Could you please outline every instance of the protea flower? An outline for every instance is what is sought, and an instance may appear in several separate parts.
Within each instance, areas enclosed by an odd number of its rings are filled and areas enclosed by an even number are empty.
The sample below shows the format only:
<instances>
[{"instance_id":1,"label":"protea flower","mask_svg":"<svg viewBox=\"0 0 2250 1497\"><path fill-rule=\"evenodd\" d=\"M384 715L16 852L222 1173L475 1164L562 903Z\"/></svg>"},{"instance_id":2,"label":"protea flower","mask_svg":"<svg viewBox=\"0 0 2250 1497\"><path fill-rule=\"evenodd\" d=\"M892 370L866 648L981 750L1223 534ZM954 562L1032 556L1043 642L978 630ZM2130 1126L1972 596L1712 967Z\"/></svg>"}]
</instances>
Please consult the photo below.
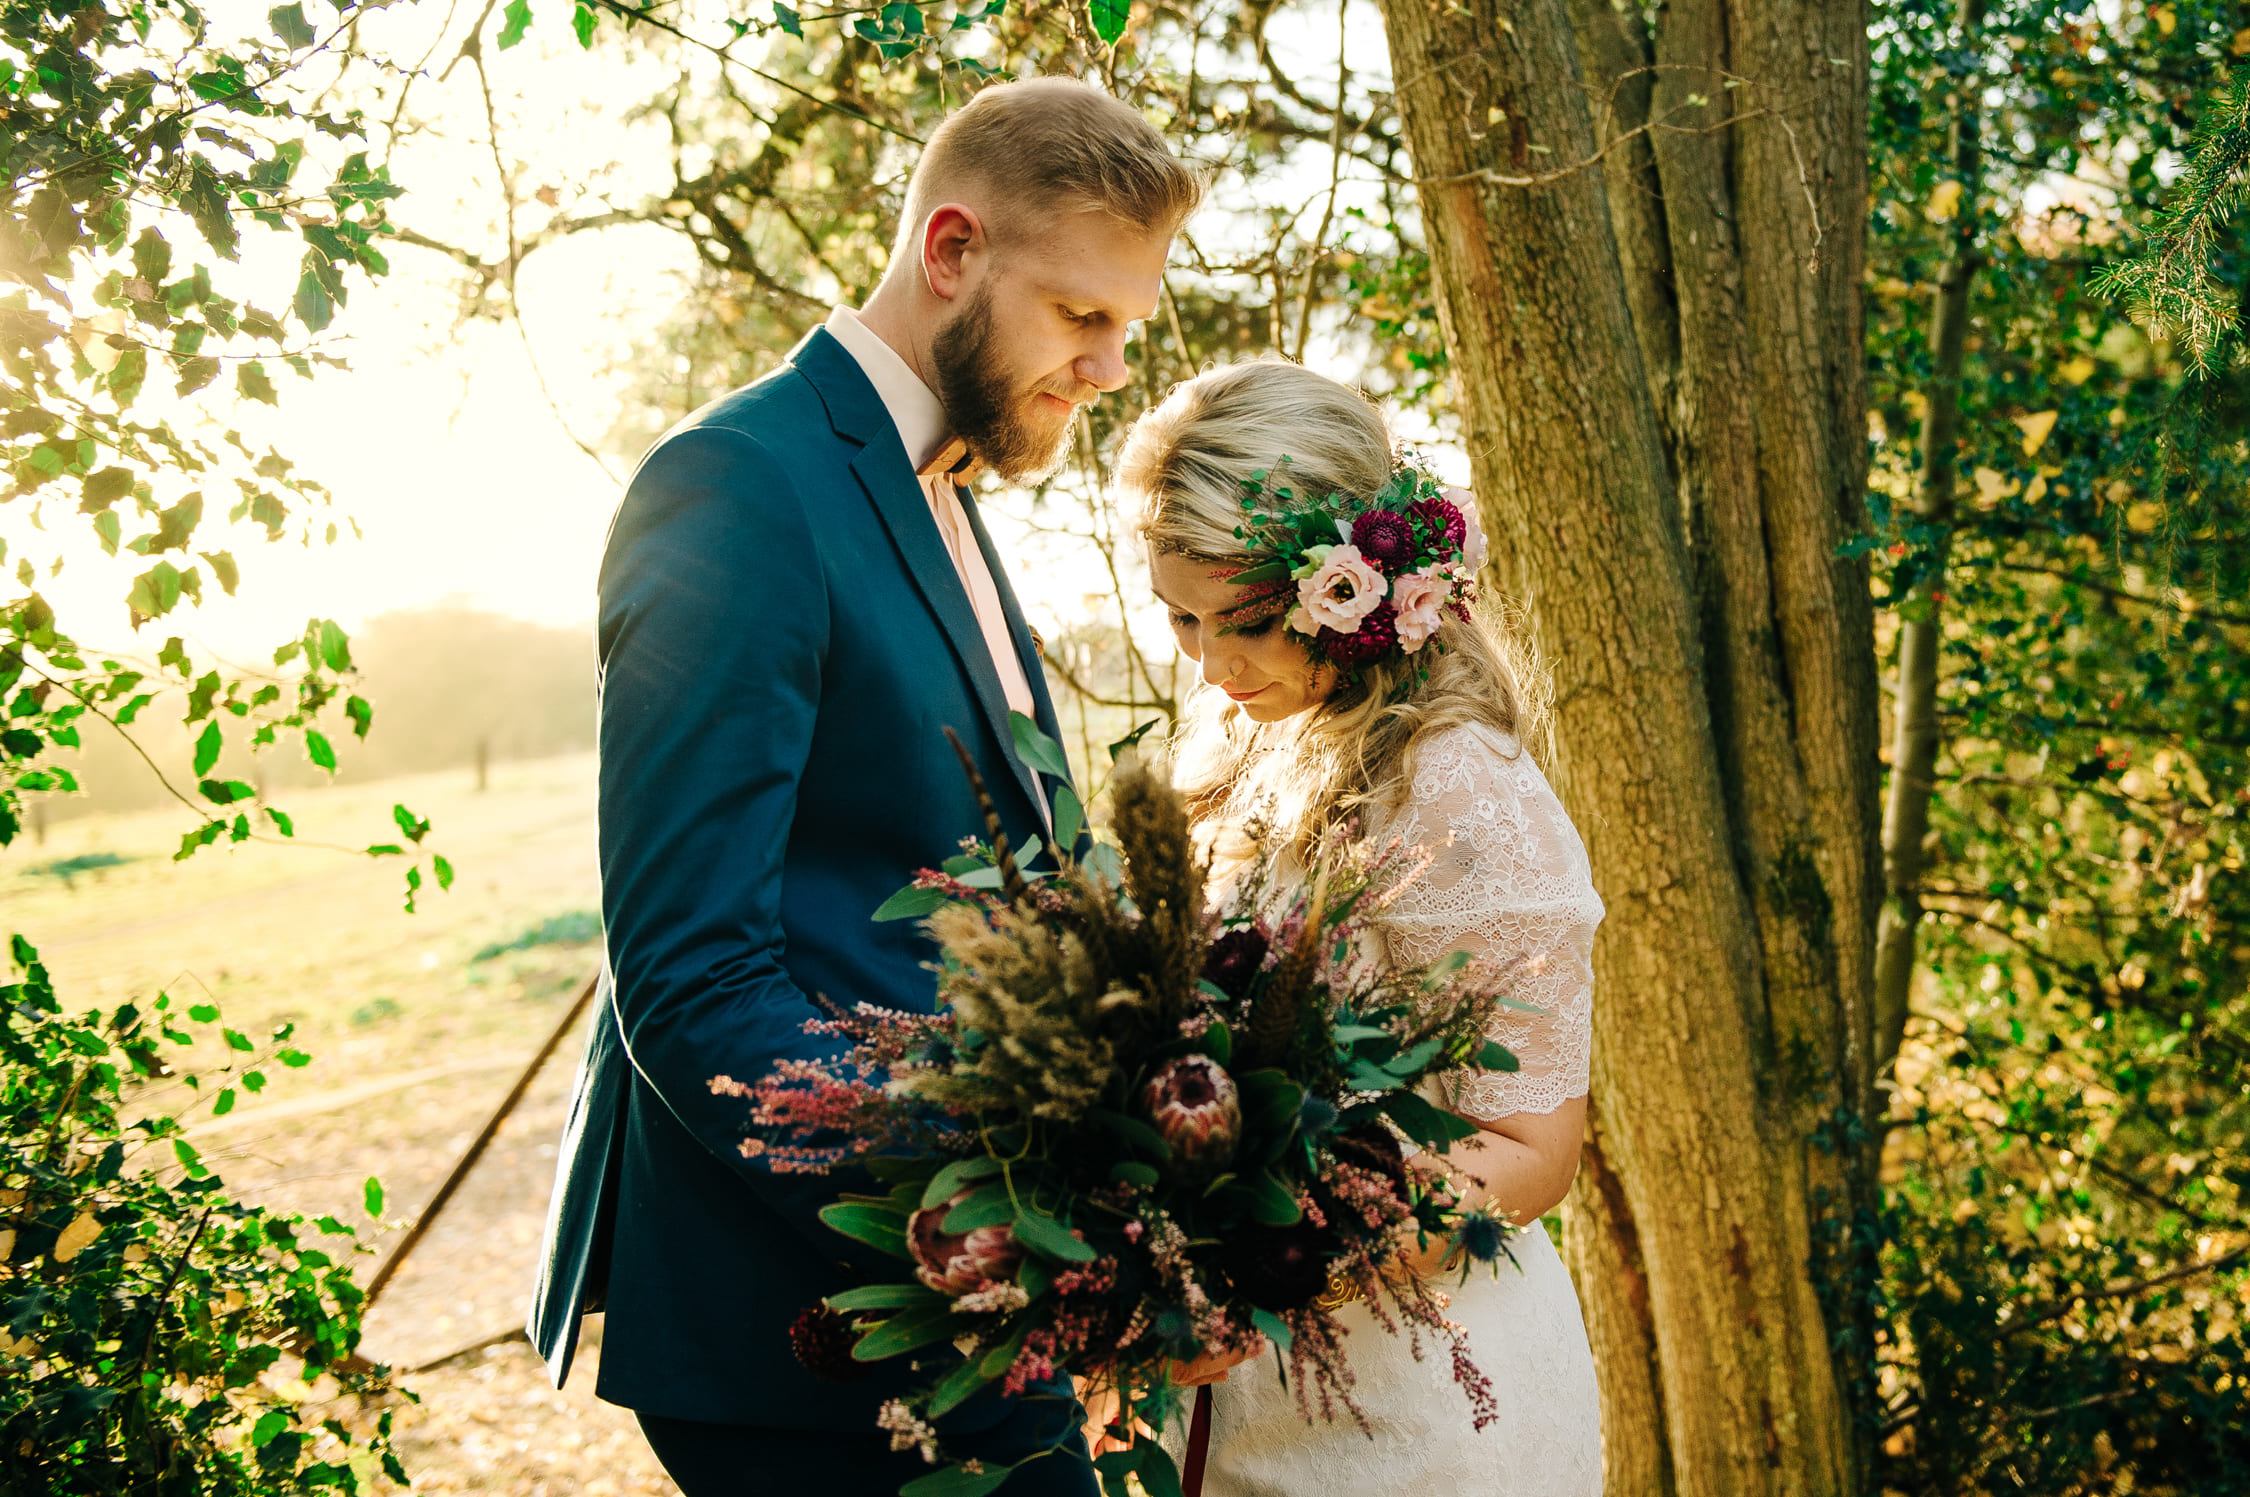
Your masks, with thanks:
<instances>
[{"instance_id":1,"label":"protea flower","mask_svg":"<svg viewBox=\"0 0 2250 1497\"><path fill-rule=\"evenodd\" d=\"M1171 1060L1158 1069L1141 1092L1143 1111L1180 1160L1191 1163L1218 1163L1230 1153L1240 1132L1241 1114L1237 1087L1227 1072L1206 1056L1190 1055Z\"/></svg>"},{"instance_id":2,"label":"protea flower","mask_svg":"<svg viewBox=\"0 0 2250 1497\"><path fill-rule=\"evenodd\" d=\"M962 1190L944 1203L917 1211L909 1218L907 1236L909 1249L918 1264L917 1275L927 1287L956 1297L977 1290L987 1284L1012 1279L1021 1260L1021 1251L1008 1224L980 1227L965 1233L946 1233L941 1226L950 1209L973 1193L973 1187Z\"/></svg>"}]
</instances>

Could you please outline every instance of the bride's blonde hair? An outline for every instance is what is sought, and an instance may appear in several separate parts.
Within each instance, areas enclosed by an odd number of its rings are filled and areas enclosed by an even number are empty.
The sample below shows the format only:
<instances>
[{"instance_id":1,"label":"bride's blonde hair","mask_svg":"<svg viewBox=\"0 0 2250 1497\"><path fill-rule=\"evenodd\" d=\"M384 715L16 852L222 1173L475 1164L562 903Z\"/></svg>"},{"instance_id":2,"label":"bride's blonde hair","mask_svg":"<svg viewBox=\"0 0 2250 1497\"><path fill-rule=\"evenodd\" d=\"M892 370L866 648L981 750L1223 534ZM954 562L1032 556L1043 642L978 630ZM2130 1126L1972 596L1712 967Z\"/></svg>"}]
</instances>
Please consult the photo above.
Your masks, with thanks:
<instances>
[{"instance_id":1,"label":"bride's blonde hair","mask_svg":"<svg viewBox=\"0 0 2250 1497\"><path fill-rule=\"evenodd\" d=\"M1258 841L1309 861L1317 841L1366 808L1397 809L1409 788L1412 751L1425 734L1470 723L1532 741L1543 727L1543 674L1500 608L1487 602L1465 619L1448 612L1436 634L1414 655L1392 654L1343 684L1315 709L1282 722L1256 724L1215 688L1193 690L1174 741L1175 775L1196 820L1210 838L1217 871L1252 855ZM1133 426L1119 458L1117 481L1136 532L1152 552L1172 552L1226 566L1257 561L1238 536L1246 481L1256 472L1287 472L1288 487L1308 503L1331 494L1368 498L1382 489L1398 462L1393 440L1379 410L1358 392L1294 363L1271 358L1225 366L1179 385Z\"/></svg>"}]
</instances>

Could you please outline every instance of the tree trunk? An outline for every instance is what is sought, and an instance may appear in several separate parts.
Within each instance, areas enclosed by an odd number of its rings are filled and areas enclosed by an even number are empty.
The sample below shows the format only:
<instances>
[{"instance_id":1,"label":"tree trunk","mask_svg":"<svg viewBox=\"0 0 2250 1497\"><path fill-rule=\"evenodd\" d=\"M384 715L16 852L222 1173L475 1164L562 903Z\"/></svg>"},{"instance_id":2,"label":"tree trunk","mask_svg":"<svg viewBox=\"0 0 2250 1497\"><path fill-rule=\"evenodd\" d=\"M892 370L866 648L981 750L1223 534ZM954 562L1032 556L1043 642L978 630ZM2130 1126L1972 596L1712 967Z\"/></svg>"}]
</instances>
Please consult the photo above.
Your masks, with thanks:
<instances>
[{"instance_id":1,"label":"tree trunk","mask_svg":"<svg viewBox=\"0 0 2250 1497\"><path fill-rule=\"evenodd\" d=\"M1865 456L1857 300L1864 191L1866 37L1861 7L1753 0L1674 0L1653 32L1600 0L1383 0L1462 416L1502 588L1526 602L1556 676L1558 788L1580 826L1610 911L1597 955L1596 1061L1585 1163L1566 1218L1568 1251L1601 1365L1609 1489L1619 1493L1852 1493L1862 1488L1869 1451L1852 1409L1870 1369L1863 1223L1873 1203L1873 932L1881 891L1872 620L1864 574L1836 554L1859 524Z\"/></svg>"},{"instance_id":2,"label":"tree trunk","mask_svg":"<svg viewBox=\"0 0 2250 1497\"><path fill-rule=\"evenodd\" d=\"M1954 505L1959 389L1965 351L1968 297L1976 261L1976 200L1982 188L1977 83L1973 75L1960 83L1950 99L1949 162L1961 189L1955 208L1954 227L1933 302L1929 337L1932 371L1925 391L1922 460L1912 512L1934 535L1921 573L1900 609L1891 774L1882 832L1886 900L1878 930L1875 973L1878 1064L1893 1060L1903 1036L1922 905L1919 886L1927 864L1924 848L1939 738L1936 705L1944 591ZM1984 14L1984 0L1960 0L1956 21L1963 49L1973 47Z\"/></svg>"}]
</instances>

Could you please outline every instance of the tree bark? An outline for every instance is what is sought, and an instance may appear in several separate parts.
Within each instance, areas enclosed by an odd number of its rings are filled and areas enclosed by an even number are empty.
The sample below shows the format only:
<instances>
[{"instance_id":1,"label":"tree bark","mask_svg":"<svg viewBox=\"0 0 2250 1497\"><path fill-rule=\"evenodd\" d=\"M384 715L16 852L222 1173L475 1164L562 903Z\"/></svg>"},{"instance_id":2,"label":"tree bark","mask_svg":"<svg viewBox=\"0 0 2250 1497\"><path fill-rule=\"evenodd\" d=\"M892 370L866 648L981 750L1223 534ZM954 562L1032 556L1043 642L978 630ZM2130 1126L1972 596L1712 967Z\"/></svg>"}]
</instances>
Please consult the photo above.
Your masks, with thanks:
<instances>
[{"instance_id":1,"label":"tree bark","mask_svg":"<svg viewBox=\"0 0 2250 1497\"><path fill-rule=\"evenodd\" d=\"M1877 1063L1888 1066L1903 1038L1922 905L1919 885L1927 866L1925 845L1939 736L1936 699L1943 634L1942 608L1954 505L1959 392L1965 349L1969 293L1977 260L1975 203L1981 188L1981 149L1976 80L1972 74L1952 92L1948 143L1951 170L1961 190L1932 308L1930 331L1931 375L1926 386L1921 465L1912 511L1933 534L1922 574L1909 590L1900 612L1890 784L1882 831L1886 899L1877 935L1875 1008ZM1955 21L1963 48L1975 46L1985 7L1984 0L1961 0Z\"/></svg>"},{"instance_id":2,"label":"tree bark","mask_svg":"<svg viewBox=\"0 0 2250 1497\"><path fill-rule=\"evenodd\" d=\"M1500 586L1525 601L1555 670L1555 781L1585 837L1610 913L1600 938L1594 1085L1584 1166L1566 1215L1566 1243L1602 1371L1608 1489L1621 1493L1849 1493L1861 1490L1869 1451L1851 1406L1869 1370L1864 1261L1840 1249L1873 1199L1873 937L1879 898L1872 617L1864 573L1836 556L1859 523L1864 461L1858 301L1865 136L1865 17L1860 8L1760 0L1673 0L1650 33L1600 0L1382 0L1446 335Z\"/></svg>"}]
</instances>

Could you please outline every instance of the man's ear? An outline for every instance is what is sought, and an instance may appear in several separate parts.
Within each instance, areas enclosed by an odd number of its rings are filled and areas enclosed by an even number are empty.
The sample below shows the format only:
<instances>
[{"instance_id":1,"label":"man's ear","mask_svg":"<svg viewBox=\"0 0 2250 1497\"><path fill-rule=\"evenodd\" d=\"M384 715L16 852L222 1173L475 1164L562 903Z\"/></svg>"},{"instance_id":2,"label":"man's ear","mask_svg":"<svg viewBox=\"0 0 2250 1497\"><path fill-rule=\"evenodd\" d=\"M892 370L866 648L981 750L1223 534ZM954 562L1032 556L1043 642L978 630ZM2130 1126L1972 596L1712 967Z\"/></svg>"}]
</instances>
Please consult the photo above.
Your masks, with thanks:
<instances>
[{"instance_id":1,"label":"man's ear","mask_svg":"<svg viewBox=\"0 0 2250 1497\"><path fill-rule=\"evenodd\" d=\"M971 258L988 247L981 221L972 209L959 203L944 203L935 208L926 220L922 240L922 259L926 282L934 295L950 301L967 290Z\"/></svg>"}]
</instances>

